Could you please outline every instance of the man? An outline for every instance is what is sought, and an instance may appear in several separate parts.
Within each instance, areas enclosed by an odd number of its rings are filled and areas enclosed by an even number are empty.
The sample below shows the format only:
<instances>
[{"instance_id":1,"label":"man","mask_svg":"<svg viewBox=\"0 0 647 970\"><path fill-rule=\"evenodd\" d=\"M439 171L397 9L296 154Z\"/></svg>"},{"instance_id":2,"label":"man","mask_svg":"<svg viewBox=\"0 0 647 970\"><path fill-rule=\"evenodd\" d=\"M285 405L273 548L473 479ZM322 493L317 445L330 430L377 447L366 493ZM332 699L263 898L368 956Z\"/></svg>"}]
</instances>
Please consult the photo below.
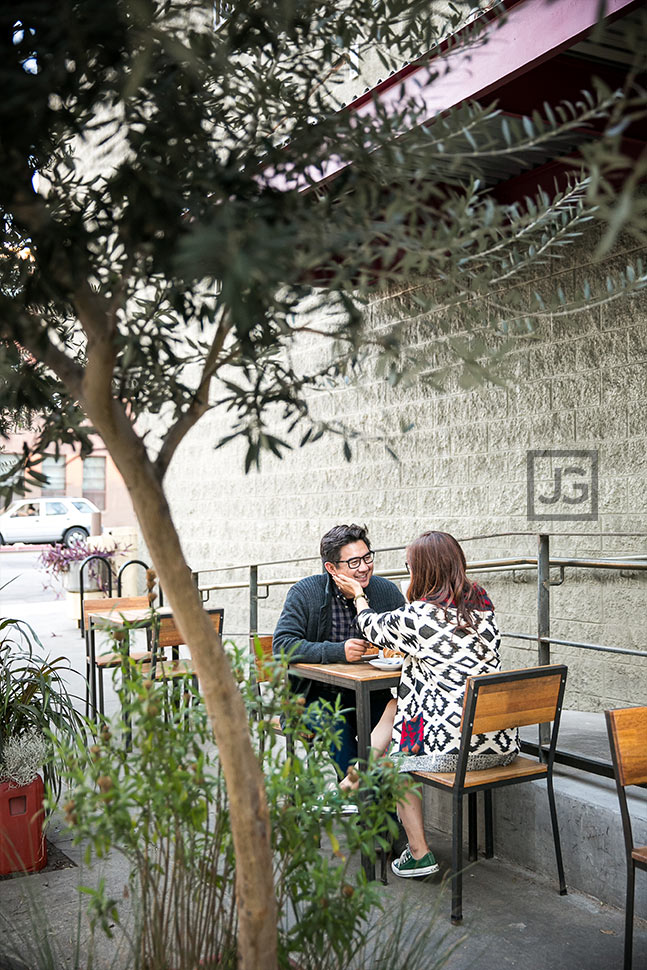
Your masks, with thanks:
<instances>
[{"instance_id":1,"label":"man","mask_svg":"<svg viewBox=\"0 0 647 970\"><path fill-rule=\"evenodd\" d=\"M357 580L365 591L371 608L379 612L387 612L403 605L405 598L394 583L373 575L374 561L366 528L353 524L335 526L324 535L320 544L320 552L325 572L305 578L290 588L274 634L273 649L275 655L288 654L292 660L310 663L351 663L359 660L370 644L357 633L356 614L352 600L347 600L337 588L332 577L339 573ZM341 728L341 747L330 752L343 778L357 755L357 731L353 692L309 681L300 681L294 686L309 705L323 698L333 704L339 695L342 708L347 708ZM376 724L391 696L389 691L378 691L371 694L371 727Z\"/></svg>"}]
</instances>

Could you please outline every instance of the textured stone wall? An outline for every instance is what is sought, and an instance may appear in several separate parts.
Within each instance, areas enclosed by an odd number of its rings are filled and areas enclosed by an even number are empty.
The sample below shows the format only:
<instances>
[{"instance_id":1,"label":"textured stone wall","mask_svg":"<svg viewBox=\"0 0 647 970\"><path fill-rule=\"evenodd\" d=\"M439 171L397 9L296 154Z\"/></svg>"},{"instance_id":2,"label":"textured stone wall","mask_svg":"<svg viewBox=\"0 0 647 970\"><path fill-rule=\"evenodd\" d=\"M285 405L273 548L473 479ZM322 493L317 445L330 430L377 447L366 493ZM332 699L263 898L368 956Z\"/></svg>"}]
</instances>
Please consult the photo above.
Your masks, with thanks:
<instances>
[{"instance_id":1,"label":"textured stone wall","mask_svg":"<svg viewBox=\"0 0 647 970\"><path fill-rule=\"evenodd\" d=\"M363 433L350 464L344 460L339 439L328 438L289 453L284 460L264 459L261 473L242 474L243 452L235 443L215 452L214 441L228 430L225 417L214 413L201 422L177 454L169 474L169 495L189 561L205 582L246 580L246 572L209 573L210 567L316 556L320 535L336 522L359 521L368 523L375 548L401 546L427 528L446 529L460 538L506 533L531 533L464 541L468 560L536 555L538 531L552 532L551 549L554 555L592 557L646 554L647 512L647 436L645 428L647 341L647 297L639 296L574 316L548 318L533 335L518 338L496 371L503 382L466 390L461 385L461 369L435 334L438 322L425 318L408 323L411 348L427 372L406 386L391 387L377 377L371 360L360 383L332 388L315 401L316 412L347 421ZM563 584L552 588L552 633L555 637L647 650L643 627L647 601L647 573L621 573L568 567ZM599 463L599 513L596 521L533 522L527 519L527 452L532 449L596 449ZM584 710L643 703L647 700L647 665L644 659L554 646L552 658L570 664L567 706ZM528 633L536 632L537 570L479 574L495 601L503 631ZM233 636L248 631L248 592L228 590L213 595L225 608L225 631ZM366 316L369 330L403 317L411 293L377 299ZM287 587L272 586L259 608L259 630L271 632ZM502 660L506 668L534 663L536 646L505 639ZM567 268L559 263L559 274L573 282L606 270L586 267L590 248L582 244ZM263 567L260 578L296 578L319 568L318 562ZM379 554L377 570L402 566L404 552L400 550ZM325 342L316 338L301 352L312 358L327 354ZM544 471L543 494L549 494L556 461ZM394 462L379 436L387 433L399 459ZM431 382L446 367L442 390ZM641 533L615 538L608 533ZM494 347L493 333L485 338Z\"/></svg>"}]
</instances>

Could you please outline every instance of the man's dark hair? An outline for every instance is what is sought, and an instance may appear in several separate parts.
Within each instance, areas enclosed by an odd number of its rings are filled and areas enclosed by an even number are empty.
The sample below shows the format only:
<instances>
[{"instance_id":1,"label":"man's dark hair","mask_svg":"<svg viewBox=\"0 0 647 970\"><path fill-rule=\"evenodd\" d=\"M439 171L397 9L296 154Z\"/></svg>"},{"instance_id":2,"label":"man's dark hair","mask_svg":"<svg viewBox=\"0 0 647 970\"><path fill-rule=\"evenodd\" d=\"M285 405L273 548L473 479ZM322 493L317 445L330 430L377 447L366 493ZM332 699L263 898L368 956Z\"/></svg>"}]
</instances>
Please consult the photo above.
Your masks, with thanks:
<instances>
[{"instance_id":1,"label":"man's dark hair","mask_svg":"<svg viewBox=\"0 0 647 970\"><path fill-rule=\"evenodd\" d=\"M320 545L320 553L323 563L329 562L334 563L339 562L341 548L348 543L359 541L364 541L370 550L370 543L367 527L354 524L347 525L339 525L332 528L322 537Z\"/></svg>"}]
</instances>

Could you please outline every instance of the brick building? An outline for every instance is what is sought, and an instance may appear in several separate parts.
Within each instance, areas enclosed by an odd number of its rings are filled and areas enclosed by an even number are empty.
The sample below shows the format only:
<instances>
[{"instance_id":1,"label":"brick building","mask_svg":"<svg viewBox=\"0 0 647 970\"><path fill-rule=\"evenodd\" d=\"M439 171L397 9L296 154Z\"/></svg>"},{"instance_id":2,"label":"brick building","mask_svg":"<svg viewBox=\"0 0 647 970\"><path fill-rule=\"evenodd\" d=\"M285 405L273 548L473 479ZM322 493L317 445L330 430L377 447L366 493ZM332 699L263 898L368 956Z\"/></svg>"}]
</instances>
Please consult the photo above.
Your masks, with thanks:
<instances>
[{"instance_id":1,"label":"brick building","mask_svg":"<svg viewBox=\"0 0 647 970\"><path fill-rule=\"evenodd\" d=\"M136 521L130 498L124 482L100 438L93 436L94 449L91 455L83 459L71 445L61 444L58 459L51 448L52 454L46 457L38 470L48 476L48 485L30 488L30 494L56 496L82 496L91 500L102 512L102 523L103 527L133 526ZM9 436L0 455L0 468L3 472L10 467L22 451L23 442L30 439L30 432L24 431Z\"/></svg>"}]
</instances>

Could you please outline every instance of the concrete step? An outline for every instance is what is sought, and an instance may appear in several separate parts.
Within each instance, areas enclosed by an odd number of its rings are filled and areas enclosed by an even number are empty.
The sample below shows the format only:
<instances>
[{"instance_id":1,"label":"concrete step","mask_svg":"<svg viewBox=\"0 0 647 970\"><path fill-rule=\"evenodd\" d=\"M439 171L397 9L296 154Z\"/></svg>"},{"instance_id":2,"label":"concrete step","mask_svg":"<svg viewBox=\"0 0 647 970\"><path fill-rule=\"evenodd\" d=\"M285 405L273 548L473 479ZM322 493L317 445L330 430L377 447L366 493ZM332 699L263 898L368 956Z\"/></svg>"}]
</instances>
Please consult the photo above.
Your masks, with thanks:
<instances>
[{"instance_id":1,"label":"concrete step","mask_svg":"<svg viewBox=\"0 0 647 970\"><path fill-rule=\"evenodd\" d=\"M626 866L620 809L614 781L557 763L554 770L554 786L567 886L594 897L604 903L624 909L625 904ZM498 857L525 868L557 884L554 847L545 782L539 781L500 789L494 793L495 852ZM610 763L610 755L604 715L570 711L562 714L558 748ZM445 793L425 789L425 823L433 846L434 831L451 832L451 800ZM647 790L631 788L628 800L635 842L640 845L647 845ZM636 915L645 918L647 914L647 879L638 871L636 882ZM524 732L526 739L536 741L536 734ZM483 833L481 817L478 835Z\"/></svg>"}]
</instances>

